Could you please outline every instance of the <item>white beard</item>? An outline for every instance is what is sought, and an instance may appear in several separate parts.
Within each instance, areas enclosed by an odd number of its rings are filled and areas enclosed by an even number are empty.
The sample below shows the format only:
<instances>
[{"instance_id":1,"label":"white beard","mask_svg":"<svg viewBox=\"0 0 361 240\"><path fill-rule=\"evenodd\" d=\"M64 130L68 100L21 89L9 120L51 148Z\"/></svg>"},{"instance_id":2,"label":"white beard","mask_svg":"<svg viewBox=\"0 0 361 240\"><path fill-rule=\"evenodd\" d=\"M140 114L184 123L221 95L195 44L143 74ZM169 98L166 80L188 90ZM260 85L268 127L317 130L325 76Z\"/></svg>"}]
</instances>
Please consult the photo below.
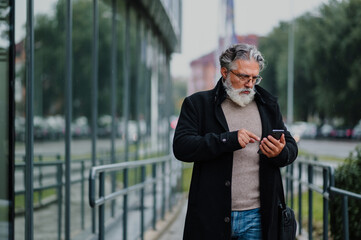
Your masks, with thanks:
<instances>
[{"instance_id":1,"label":"white beard","mask_svg":"<svg viewBox=\"0 0 361 240\"><path fill-rule=\"evenodd\" d=\"M233 88L233 87L228 76L227 77L223 83L223 84L225 88L226 92L231 100L238 105L242 107L244 107L248 104L252 102L254 100L255 92L254 88L243 88L237 89ZM249 91L249 94L243 94L244 91Z\"/></svg>"}]
</instances>

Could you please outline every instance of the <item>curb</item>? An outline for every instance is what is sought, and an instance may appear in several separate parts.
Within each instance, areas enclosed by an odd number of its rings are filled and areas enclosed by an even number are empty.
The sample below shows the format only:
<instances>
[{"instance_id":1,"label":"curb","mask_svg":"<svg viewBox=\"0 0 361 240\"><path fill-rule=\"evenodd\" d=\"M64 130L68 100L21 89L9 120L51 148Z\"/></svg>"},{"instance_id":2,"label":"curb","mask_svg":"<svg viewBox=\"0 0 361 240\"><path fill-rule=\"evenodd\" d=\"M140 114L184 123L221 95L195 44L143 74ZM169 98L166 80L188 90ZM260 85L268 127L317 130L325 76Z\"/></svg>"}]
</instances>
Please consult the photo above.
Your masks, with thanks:
<instances>
[{"instance_id":1,"label":"curb","mask_svg":"<svg viewBox=\"0 0 361 240\"><path fill-rule=\"evenodd\" d=\"M165 217L163 220L159 220L156 225L156 230L151 229L151 230L146 231L144 238L146 240L159 240L166 231L167 231L177 218L181 212L182 209L186 201L186 197L182 197L182 198L178 203L170 212L166 213Z\"/></svg>"}]
</instances>

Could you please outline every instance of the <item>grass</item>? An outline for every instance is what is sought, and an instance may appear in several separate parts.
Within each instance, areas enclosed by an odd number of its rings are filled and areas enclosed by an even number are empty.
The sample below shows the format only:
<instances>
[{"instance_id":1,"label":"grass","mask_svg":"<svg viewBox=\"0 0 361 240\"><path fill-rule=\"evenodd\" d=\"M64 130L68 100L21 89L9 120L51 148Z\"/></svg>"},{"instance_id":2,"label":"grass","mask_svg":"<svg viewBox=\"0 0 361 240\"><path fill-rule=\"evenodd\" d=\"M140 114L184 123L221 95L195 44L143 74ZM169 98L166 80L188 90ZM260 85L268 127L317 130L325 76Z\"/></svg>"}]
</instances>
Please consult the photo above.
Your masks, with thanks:
<instances>
[{"instance_id":1,"label":"grass","mask_svg":"<svg viewBox=\"0 0 361 240\"><path fill-rule=\"evenodd\" d=\"M183 192L189 192L191 178L193 169L192 166L194 165L190 164L186 164L186 162L183 166L183 176L182 181Z\"/></svg>"},{"instance_id":2,"label":"grass","mask_svg":"<svg viewBox=\"0 0 361 240\"><path fill-rule=\"evenodd\" d=\"M338 162L341 163L345 161L345 158L338 157L326 155L318 155L317 158L320 161L334 162ZM301 149L299 149L298 155L303 157L310 156L312 160L314 159L314 155L313 155L306 151Z\"/></svg>"},{"instance_id":3,"label":"grass","mask_svg":"<svg viewBox=\"0 0 361 240\"><path fill-rule=\"evenodd\" d=\"M323 230L323 196L317 192L313 192L312 197L313 202L312 207L312 220L313 232L313 236L316 240L322 238ZM308 192L303 192L302 195L302 228L307 231L308 227L308 218L309 212L308 214L309 209L308 198ZM298 197L296 194L294 197L294 202L293 209L295 212L297 221L299 214ZM290 198L287 204L290 206Z\"/></svg>"},{"instance_id":4,"label":"grass","mask_svg":"<svg viewBox=\"0 0 361 240\"><path fill-rule=\"evenodd\" d=\"M38 203L40 204L40 200L45 199L56 194L56 190L54 189L47 189L40 192L41 191L38 191L34 192L33 197L34 204L35 206L37 202ZM16 195L15 198L15 210L20 210L25 208L25 195Z\"/></svg>"}]
</instances>

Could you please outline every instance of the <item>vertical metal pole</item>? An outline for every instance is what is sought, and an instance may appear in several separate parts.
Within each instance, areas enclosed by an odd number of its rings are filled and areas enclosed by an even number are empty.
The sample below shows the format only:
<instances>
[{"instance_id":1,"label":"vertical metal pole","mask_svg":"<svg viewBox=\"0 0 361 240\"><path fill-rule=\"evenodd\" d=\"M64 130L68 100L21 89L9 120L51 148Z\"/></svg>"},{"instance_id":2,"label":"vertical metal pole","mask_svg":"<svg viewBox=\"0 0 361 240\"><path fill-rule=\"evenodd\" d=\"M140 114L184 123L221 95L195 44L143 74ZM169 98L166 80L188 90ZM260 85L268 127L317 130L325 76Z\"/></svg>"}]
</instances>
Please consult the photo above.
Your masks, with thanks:
<instances>
[{"instance_id":1,"label":"vertical metal pole","mask_svg":"<svg viewBox=\"0 0 361 240\"><path fill-rule=\"evenodd\" d=\"M58 188L57 186L58 202L57 200L58 208L58 240L62 239L61 238L62 228L62 202L63 198L62 189L63 185L62 181L63 173L63 166L62 164L58 164L57 167L57 180Z\"/></svg>"},{"instance_id":2,"label":"vertical metal pole","mask_svg":"<svg viewBox=\"0 0 361 240\"><path fill-rule=\"evenodd\" d=\"M145 211L144 213L145 205L145 198L144 200L145 194L145 185L142 187L141 192L141 207L140 205L141 211L141 240L144 240L145 226ZM143 166L141 168L141 182L144 184L145 182L146 168L147 167Z\"/></svg>"},{"instance_id":3,"label":"vertical metal pole","mask_svg":"<svg viewBox=\"0 0 361 240\"><path fill-rule=\"evenodd\" d=\"M124 117L124 123L125 145L125 161L129 161L129 136L128 132L129 110L129 93L130 89L129 85L130 53L129 54L130 48L130 35L129 31L130 31L129 27L130 23L130 12L129 14L130 8L128 0L126 6L126 10L125 33L125 54L123 55L124 59L124 99L123 103ZM126 193L123 198L123 239L125 240L127 239L128 225L128 196ZM128 170L127 167L124 171L123 180L123 184L124 188L128 188Z\"/></svg>"},{"instance_id":4,"label":"vertical metal pole","mask_svg":"<svg viewBox=\"0 0 361 240\"><path fill-rule=\"evenodd\" d=\"M348 211L348 196L344 195L342 199L343 213L343 217L342 215L343 221L343 225L344 229L343 234L344 232L344 240L349 240L349 228Z\"/></svg>"},{"instance_id":5,"label":"vertical metal pole","mask_svg":"<svg viewBox=\"0 0 361 240\"><path fill-rule=\"evenodd\" d=\"M156 230L157 210L156 212L157 201L156 192L157 182L155 181L153 184L153 219L152 224L153 230ZM157 177L156 174L156 164L153 164L152 167L152 179L155 180L156 180Z\"/></svg>"},{"instance_id":6,"label":"vertical metal pole","mask_svg":"<svg viewBox=\"0 0 361 240\"><path fill-rule=\"evenodd\" d=\"M85 178L84 172L85 170L85 164L83 159L81 162L81 229L84 230L85 228L85 183L84 183L86 179Z\"/></svg>"},{"instance_id":7,"label":"vertical metal pole","mask_svg":"<svg viewBox=\"0 0 361 240\"><path fill-rule=\"evenodd\" d=\"M116 163L115 143L117 131L117 127L116 110L117 106L116 103L117 99L116 95L117 87L116 89L117 83L116 85L117 67L117 36L116 11L117 9L116 0L112 0L112 35L111 58L111 100L112 122L111 145L111 163ZM116 176L114 172L111 175L111 179L112 185L111 183L112 192L115 192L116 188ZM111 206L111 216L114 217L115 215L115 211L116 201L112 199Z\"/></svg>"},{"instance_id":8,"label":"vertical metal pole","mask_svg":"<svg viewBox=\"0 0 361 240\"><path fill-rule=\"evenodd\" d=\"M144 67L143 69L144 73L144 77L143 81L145 86L143 87L145 88L144 101L143 103L145 107L144 110L146 129L145 137L144 137L146 149L145 150L145 157L148 157L149 143L149 137L150 127L149 120L150 110L148 106L149 102L149 93L150 89L149 87L150 83L148 65L148 57L147 50L149 42L148 36L147 25L145 25L144 28L144 44L143 49Z\"/></svg>"},{"instance_id":9,"label":"vertical metal pole","mask_svg":"<svg viewBox=\"0 0 361 240\"><path fill-rule=\"evenodd\" d=\"M96 166L96 146L97 132L98 102L97 104L98 98L98 0L93 0L93 30L92 53L92 67L93 71L92 82L92 166ZM92 233L96 233L96 208L92 208Z\"/></svg>"},{"instance_id":10,"label":"vertical metal pole","mask_svg":"<svg viewBox=\"0 0 361 240\"><path fill-rule=\"evenodd\" d=\"M293 0L291 0L291 17L289 33L288 42L288 84L287 105L287 122L288 124L292 124L293 120L293 113L294 83L294 26L293 5Z\"/></svg>"},{"instance_id":11,"label":"vertical metal pole","mask_svg":"<svg viewBox=\"0 0 361 240\"><path fill-rule=\"evenodd\" d=\"M298 230L298 234L301 235L302 231L302 163L298 163L298 197Z\"/></svg>"},{"instance_id":12,"label":"vertical metal pole","mask_svg":"<svg viewBox=\"0 0 361 240\"><path fill-rule=\"evenodd\" d=\"M8 78L9 83L7 87L9 92L8 101L9 112L8 117L9 128L8 135L8 142L9 140L8 149L8 160L9 168L8 166L9 178L8 186L15 186L15 33L15 1L9 1L8 5L10 9L9 12L9 38L8 71L9 71ZM7 191L9 195L9 201L14 204L10 204L8 214L8 218L11 223L14 223L15 219L15 210L14 212L15 204L15 193L13 188L9 187ZM8 224L9 240L14 240L14 224Z\"/></svg>"},{"instance_id":13,"label":"vertical metal pole","mask_svg":"<svg viewBox=\"0 0 361 240\"><path fill-rule=\"evenodd\" d=\"M104 223L105 217L105 203L104 203L99 206L99 240L104 240L105 234L105 221ZM99 199L103 198L104 196L105 191L104 188L104 172L101 172L99 175Z\"/></svg>"},{"instance_id":14,"label":"vertical metal pole","mask_svg":"<svg viewBox=\"0 0 361 240\"><path fill-rule=\"evenodd\" d=\"M308 213L308 230L309 240L312 240L313 227L312 223L313 215L312 217L313 209L313 192L311 188L309 186L308 189L308 208L309 206ZM308 165L308 183L311 184L313 183L313 167L312 165Z\"/></svg>"},{"instance_id":15,"label":"vertical metal pole","mask_svg":"<svg viewBox=\"0 0 361 240\"><path fill-rule=\"evenodd\" d=\"M65 90L66 100L65 138L65 240L71 240L71 177L71 131L72 107L72 5L71 0L67 0L66 3L66 66L66 83Z\"/></svg>"},{"instance_id":16,"label":"vertical metal pole","mask_svg":"<svg viewBox=\"0 0 361 240\"><path fill-rule=\"evenodd\" d=\"M328 179L328 171L325 167L323 170L323 239L324 240L328 240L328 218L329 204L329 200L326 198L329 197L329 193L327 197L324 196L324 195L328 193L328 184L329 186Z\"/></svg>"},{"instance_id":17,"label":"vertical metal pole","mask_svg":"<svg viewBox=\"0 0 361 240\"><path fill-rule=\"evenodd\" d=\"M34 233L33 230L33 166L33 140L34 142L33 133L33 109L34 87L34 28L33 15L34 9L33 0L27 0L27 28L26 61L26 143L26 153L25 176L25 209L26 207L25 216L25 240L33 240Z\"/></svg>"},{"instance_id":18,"label":"vertical metal pole","mask_svg":"<svg viewBox=\"0 0 361 240\"><path fill-rule=\"evenodd\" d=\"M166 196L166 191L165 186L166 188L165 184L166 178L165 166L165 162L163 162L161 163L162 179L162 199L161 216L162 220L166 219L165 218L165 212Z\"/></svg>"},{"instance_id":19,"label":"vertical metal pole","mask_svg":"<svg viewBox=\"0 0 361 240\"><path fill-rule=\"evenodd\" d=\"M136 144L136 148L135 159L139 159L140 141L140 99L142 94L143 96L144 92L140 90L141 88L140 82L141 76L141 63L137 63L136 68L135 75L135 80L136 80L135 84L136 94L135 103L136 129L137 135ZM138 13L136 25L136 47L136 51L135 56L137 59L141 59L140 51L141 47L140 37L141 25L141 15L139 11Z\"/></svg>"},{"instance_id":20,"label":"vertical metal pole","mask_svg":"<svg viewBox=\"0 0 361 240\"><path fill-rule=\"evenodd\" d=\"M38 192L38 198L39 196L38 202L40 206L42 203L42 194L43 190L41 189L43 186L43 180L42 165L40 164L38 165L39 173L39 184L40 190ZM41 163L43 160L43 156L41 155L39 155L39 162Z\"/></svg>"}]
</instances>

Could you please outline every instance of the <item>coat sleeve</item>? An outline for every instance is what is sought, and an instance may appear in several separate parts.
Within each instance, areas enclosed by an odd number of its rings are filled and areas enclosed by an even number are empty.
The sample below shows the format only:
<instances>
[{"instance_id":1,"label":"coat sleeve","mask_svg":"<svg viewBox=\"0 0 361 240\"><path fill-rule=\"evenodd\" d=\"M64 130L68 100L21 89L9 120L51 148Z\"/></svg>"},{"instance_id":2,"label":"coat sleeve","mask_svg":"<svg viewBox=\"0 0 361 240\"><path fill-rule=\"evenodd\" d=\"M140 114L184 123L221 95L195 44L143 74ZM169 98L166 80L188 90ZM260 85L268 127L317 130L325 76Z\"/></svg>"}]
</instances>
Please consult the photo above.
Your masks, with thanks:
<instances>
[{"instance_id":1,"label":"coat sleeve","mask_svg":"<svg viewBox=\"0 0 361 240\"><path fill-rule=\"evenodd\" d=\"M220 133L220 134L209 132L203 135L199 135L200 122L198 114L200 109L197 110L189 97L184 100L175 133L173 143L173 151L176 158L182 161L189 162L197 162L215 160L222 154L226 152L232 152L242 148L238 142L237 131Z\"/></svg>"},{"instance_id":2,"label":"coat sleeve","mask_svg":"<svg viewBox=\"0 0 361 240\"><path fill-rule=\"evenodd\" d=\"M298 154L298 148L297 144L295 140L285 126L282 117L278 104L277 105L276 111L277 121L277 125L281 128L285 130L285 138L286 144L284 148L279 155L273 158L269 158L268 161L269 161L274 165L278 167L283 167L288 165L294 162L295 161Z\"/></svg>"}]
</instances>

